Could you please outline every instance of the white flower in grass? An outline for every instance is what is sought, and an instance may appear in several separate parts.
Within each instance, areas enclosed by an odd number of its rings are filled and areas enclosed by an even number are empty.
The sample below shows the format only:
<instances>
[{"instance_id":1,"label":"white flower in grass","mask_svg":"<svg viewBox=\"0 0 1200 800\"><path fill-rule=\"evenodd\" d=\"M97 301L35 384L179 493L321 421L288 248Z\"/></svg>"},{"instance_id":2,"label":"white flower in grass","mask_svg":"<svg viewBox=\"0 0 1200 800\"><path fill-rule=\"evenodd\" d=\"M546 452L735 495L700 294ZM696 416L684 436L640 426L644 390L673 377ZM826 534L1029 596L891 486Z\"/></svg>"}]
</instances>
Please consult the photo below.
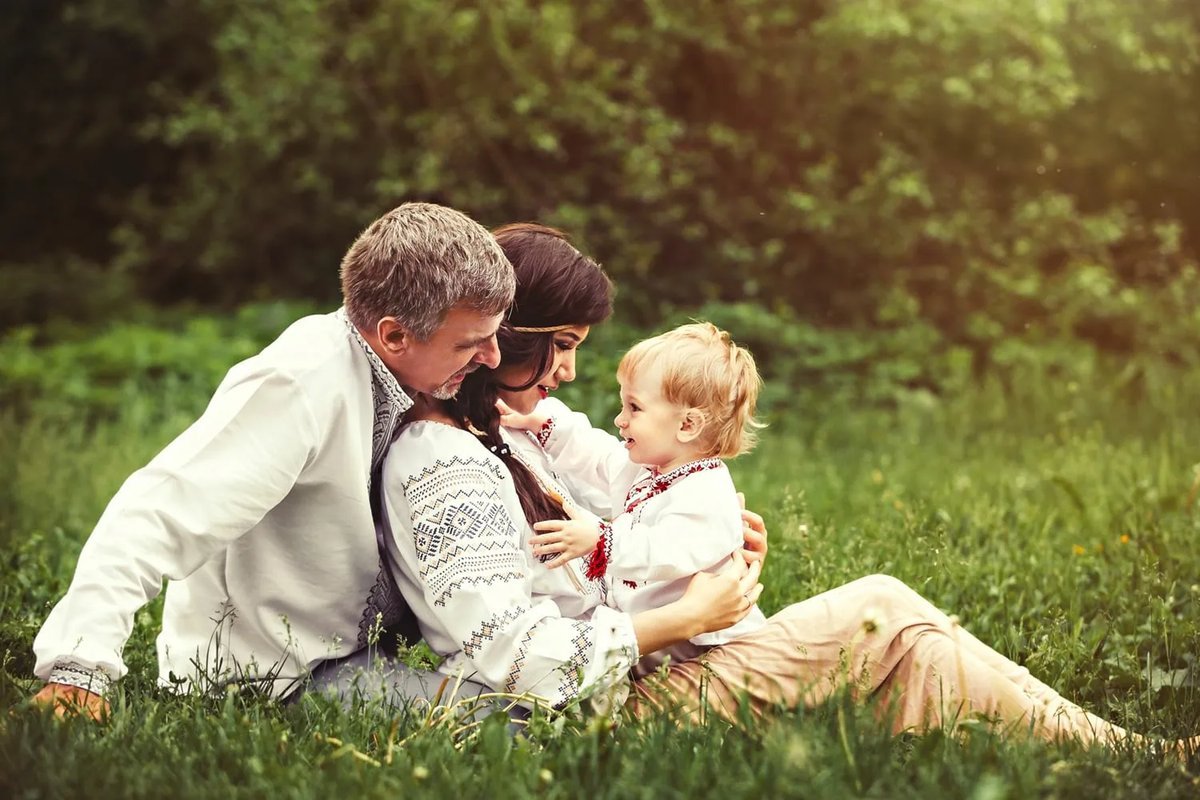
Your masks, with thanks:
<instances>
[{"instance_id":1,"label":"white flower in grass","mask_svg":"<svg viewBox=\"0 0 1200 800\"><path fill-rule=\"evenodd\" d=\"M875 633L879 628L882 615L879 609L873 606L864 609L863 616L862 627L865 632L869 634Z\"/></svg>"}]
</instances>

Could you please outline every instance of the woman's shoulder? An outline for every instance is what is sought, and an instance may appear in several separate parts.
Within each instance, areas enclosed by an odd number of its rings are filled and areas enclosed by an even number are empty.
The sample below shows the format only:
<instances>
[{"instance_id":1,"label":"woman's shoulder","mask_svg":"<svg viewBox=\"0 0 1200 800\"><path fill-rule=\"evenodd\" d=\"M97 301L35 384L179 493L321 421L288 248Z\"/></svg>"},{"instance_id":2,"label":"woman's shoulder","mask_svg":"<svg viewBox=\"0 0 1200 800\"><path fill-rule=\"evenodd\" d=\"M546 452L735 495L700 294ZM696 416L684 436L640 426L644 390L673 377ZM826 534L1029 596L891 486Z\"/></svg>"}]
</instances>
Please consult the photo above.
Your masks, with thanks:
<instances>
[{"instance_id":1,"label":"woman's shoulder","mask_svg":"<svg viewBox=\"0 0 1200 800\"><path fill-rule=\"evenodd\" d=\"M501 461L484 446L475 435L455 425L432 419L423 419L406 423L390 447L386 459L386 470L396 479L405 480L405 476L412 477L448 470L460 471L465 469L500 482L507 476Z\"/></svg>"}]
</instances>

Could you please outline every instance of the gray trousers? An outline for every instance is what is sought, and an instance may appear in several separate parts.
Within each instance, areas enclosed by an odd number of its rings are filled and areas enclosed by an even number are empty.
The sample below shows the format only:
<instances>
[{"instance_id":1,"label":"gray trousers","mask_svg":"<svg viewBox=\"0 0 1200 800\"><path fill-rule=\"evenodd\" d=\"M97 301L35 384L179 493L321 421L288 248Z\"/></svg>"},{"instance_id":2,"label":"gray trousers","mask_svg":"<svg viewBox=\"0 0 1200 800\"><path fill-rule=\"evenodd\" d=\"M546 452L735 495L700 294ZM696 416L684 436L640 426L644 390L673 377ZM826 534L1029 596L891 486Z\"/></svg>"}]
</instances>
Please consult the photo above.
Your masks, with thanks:
<instances>
[{"instance_id":1,"label":"gray trousers","mask_svg":"<svg viewBox=\"0 0 1200 800\"><path fill-rule=\"evenodd\" d=\"M463 724L480 721L496 712L506 712L511 720L510 729L515 731L528 716L530 711L503 698L492 698L493 690L481 683L464 679L460 680L435 672L411 667L372 648L366 648L344 658L324 662L314 669L307 684L292 697L297 699L305 694L314 693L340 700L344 707L349 708L362 704L408 709L418 715L433 714L443 719Z\"/></svg>"}]
</instances>

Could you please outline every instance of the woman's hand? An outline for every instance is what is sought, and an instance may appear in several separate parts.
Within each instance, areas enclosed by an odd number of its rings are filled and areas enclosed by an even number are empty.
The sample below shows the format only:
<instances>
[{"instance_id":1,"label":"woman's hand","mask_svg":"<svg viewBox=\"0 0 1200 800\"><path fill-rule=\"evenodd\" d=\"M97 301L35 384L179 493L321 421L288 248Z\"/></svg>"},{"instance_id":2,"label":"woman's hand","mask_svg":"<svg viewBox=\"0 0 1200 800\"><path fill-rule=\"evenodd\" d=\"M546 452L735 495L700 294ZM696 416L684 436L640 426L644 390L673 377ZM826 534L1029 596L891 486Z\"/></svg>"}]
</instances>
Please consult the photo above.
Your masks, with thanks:
<instances>
[{"instance_id":1,"label":"woman's hand","mask_svg":"<svg viewBox=\"0 0 1200 800\"><path fill-rule=\"evenodd\" d=\"M744 618L753 607L763 588L758 579L762 562L756 561L748 565L740 553L734 553L732 565L719 574L699 573L693 577L683 597L672 603L635 614L632 619L640 653L647 654L702 634L727 628Z\"/></svg>"},{"instance_id":2,"label":"woman's hand","mask_svg":"<svg viewBox=\"0 0 1200 800\"><path fill-rule=\"evenodd\" d=\"M725 629L739 622L749 613L763 590L762 584L758 581L762 566L761 561L747 562L740 553L734 553L730 566L717 574L701 573L695 575L679 602L693 611L697 629L693 635Z\"/></svg>"},{"instance_id":3,"label":"woman's hand","mask_svg":"<svg viewBox=\"0 0 1200 800\"><path fill-rule=\"evenodd\" d=\"M756 513L745 508L745 496L740 491L737 495L742 508L744 547L742 554L747 562L764 562L768 551L767 530L763 518Z\"/></svg>"}]
</instances>

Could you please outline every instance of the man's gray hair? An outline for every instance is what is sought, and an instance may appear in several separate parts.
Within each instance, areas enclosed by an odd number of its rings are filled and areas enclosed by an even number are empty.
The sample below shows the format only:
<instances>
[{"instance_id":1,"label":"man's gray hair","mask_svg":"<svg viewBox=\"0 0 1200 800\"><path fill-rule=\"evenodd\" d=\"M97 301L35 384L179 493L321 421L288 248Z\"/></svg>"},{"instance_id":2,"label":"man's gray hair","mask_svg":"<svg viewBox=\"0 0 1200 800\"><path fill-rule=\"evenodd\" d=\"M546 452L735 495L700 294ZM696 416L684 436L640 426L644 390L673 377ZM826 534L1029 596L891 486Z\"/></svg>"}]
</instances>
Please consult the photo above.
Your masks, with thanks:
<instances>
[{"instance_id":1,"label":"man's gray hair","mask_svg":"<svg viewBox=\"0 0 1200 800\"><path fill-rule=\"evenodd\" d=\"M436 330L452 307L461 306L489 315L503 313L511 305L516 287L512 266L490 232L461 212L442 206L425 203L405 203L372 223L356 240L342 260L340 271L344 306L351 322L362 330L373 331L382 317L392 316L419 339L427 340Z\"/></svg>"}]
</instances>

